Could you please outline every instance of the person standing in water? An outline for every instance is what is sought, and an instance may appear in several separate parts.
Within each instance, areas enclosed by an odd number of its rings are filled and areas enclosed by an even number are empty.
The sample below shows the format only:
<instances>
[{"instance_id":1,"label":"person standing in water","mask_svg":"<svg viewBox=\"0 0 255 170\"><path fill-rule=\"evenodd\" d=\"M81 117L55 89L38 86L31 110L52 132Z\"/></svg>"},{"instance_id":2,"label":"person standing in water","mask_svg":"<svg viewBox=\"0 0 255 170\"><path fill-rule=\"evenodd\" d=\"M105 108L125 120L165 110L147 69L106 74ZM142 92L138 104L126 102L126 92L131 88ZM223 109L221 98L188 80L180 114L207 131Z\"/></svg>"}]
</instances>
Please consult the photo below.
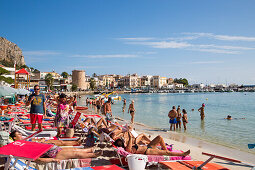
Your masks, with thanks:
<instances>
[{"instance_id":1,"label":"person standing in water","mask_svg":"<svg viewBox=\"0 0 255 170\"><path fill-rule=\"evenodd\" d=\"M181 111L180 104L177 109L177 116L176 120L177 120L176 128L181 128L181 115L182 117Z\"/></svg>"},{"instance_id":2,"label":"person standing in water","mask_svg":"<svg viewBox=\"0 0 255 170\"><path fill-rule=\"evenodd\" d=\"M136 111L134 107L134 100L132 100L131 104L129 106L128 112L130 112L131 118L131 123L133 124L134 123L134 119L135 111Z\"/></svg>"},{"instance_id":3,"label":"person standing in water","mask_svg":"<svg viewBox=\"0 0 255 170\"><path fill-rule=\"evenodd\" d=\"M176 127L177 119L176 121L177 113L175 105L174 107L173 105L172 110L170 110L168 116L170 119L169 121L170 125L170 131L172 130L172 126L175 132L176 129Z\"/></svg>"},{"instance_id":4,"label":"person standing in water","mask_svg":"<svg viewBox=\"0 0 255 170\"><path fill-rule=\"evenodd\" d=\"M184 108L182 111L183 115L182 118L184 129L185 131L186 129L186 124L188 123L188 119L186 110Z\"/></svg>"},{"instance_id":5,"label":"person standing in water","mask_svg":"<svg viewBox=\"0 0 255 170\"><path fill-rule=\"evenodd\" d=\"M126 104L126 99L124 97L123 104L123 109L122 107L123 114L125 112Z\"/></svg>"},{"instance_id":6,"label":"person standing in water","mask_svg":"<svg viewBox=\"0 0 255 170\"><path fill-rule=\"evenodd\" d=\"M197 110L200 112L201 120L204 120L205 115L204 111L205 105L203 102L202 107L201 107Z\"/></svg>"}]
</instances>

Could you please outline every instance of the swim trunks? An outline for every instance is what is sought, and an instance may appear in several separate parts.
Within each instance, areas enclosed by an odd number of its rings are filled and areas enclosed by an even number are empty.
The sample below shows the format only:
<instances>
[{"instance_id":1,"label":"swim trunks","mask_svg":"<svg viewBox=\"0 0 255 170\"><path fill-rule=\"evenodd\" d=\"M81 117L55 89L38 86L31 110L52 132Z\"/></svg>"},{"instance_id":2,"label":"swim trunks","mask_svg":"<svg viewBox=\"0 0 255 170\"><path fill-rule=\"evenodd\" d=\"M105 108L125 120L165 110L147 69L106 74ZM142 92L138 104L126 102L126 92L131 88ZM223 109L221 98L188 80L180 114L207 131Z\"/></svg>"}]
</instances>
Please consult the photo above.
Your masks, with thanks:
<instances>
[{"instance_id":1,"label":"swim trunks","mask_svg":"<svg viewBox=\"0 0 255 170\"><path fill-rule=\"evenodd\" d=\"M170 119L169 122L171 124L176 124L177 122L176 118L172 119Z\"/></svg>"},{"instance_id":2,"label":"swim trunks","mask_svg":"<svg viewBox=\"0 0 255 170\"><path fill-rule=\"evenodd\" d=\"M30 120L31 124L36 124L36 120L38 123L39 124L41 124L43 119L43 115L39 114L30 114Z\"/></svg>"}]
</instances>

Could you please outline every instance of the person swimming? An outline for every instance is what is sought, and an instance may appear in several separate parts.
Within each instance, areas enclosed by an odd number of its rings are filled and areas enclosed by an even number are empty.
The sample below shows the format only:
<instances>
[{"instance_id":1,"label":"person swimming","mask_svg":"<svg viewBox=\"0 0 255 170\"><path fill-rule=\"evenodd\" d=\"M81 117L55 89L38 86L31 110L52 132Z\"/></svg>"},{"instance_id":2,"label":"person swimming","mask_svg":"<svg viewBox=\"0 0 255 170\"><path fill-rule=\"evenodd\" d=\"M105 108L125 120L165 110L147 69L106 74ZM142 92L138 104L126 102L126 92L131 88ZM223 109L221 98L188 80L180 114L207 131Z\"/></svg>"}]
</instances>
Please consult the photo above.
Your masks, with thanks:
<instances>
[{"instance_id":1,"label":"person swimming","mask_svg":"<svg viewBox=\"0 0 255 170\"><path fill-rule=\"evenodd\" d=\"M232 118L232 116L230 115L228 115L227 118L223 118L229 120L236 119L234 120L241 119L246 119L244 118Z\"/></svg>"}]
</instances>

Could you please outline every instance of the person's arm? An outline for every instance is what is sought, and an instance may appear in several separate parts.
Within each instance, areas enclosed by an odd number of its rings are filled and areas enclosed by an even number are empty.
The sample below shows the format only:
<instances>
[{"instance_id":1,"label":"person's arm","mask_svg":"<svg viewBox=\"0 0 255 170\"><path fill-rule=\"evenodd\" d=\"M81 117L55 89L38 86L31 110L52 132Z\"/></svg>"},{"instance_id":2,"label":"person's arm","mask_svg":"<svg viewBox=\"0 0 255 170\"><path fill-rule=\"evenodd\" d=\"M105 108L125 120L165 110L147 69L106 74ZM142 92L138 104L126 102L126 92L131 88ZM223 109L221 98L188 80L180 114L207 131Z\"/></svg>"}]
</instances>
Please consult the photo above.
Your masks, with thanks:
<instances>
[{"instance_id":1,"label":"person's arm","mask_svg":"<svg viewBox=\"0 0 255 170\"><path fill-rule=\"evenodd\" d=\"M39 158L34 161L37 163L46 163L55 162L60 163L60 159L52 158Z\"/></svg>"},{"instance_id":2,"label":"person's arm","mask_svg":"<svg viewBox=\"0 0 255 170\"><path fill-rule=\"evenodd\" d=\"M26 103L26 106L29 106L34 99L36 97L34 96L31 97L30 95Z\"/></svg>"},{"instance_id":3,"label":"person's arm","mask_svg":"<svg viewBox=\"0 0 255 170\"><path fill-rule=\"evenodd\" d=\"M201 112L201 108L199 108L198 111Z\"/></svg>"},{"instance_id":4,"label":"person's arm","mask_svg":"<svg viewBox=\"0 0 255 170\"><path fill-rule=\"evenodd\" d=\"M73 101L74 98L72 97L70 97L70 99L67 103L70 105Z\"/></svg>"},{"instance_id":5,"label":"person's arm","mask_svg":"<svg viewBox=\"0 0 255 170\"><path fill-rule=\"evenodd\" d=\"M127 112L129 113L130 109L130 104Z\"/></svg>"},{"instance_id":6,"label":"person's arm","mask_svg":"<svg viewBox=\"0 0 255 170\"><path fill-rule=\"evenodd\" d=\"M132 147L133 143L131 134L130 133L129 131L128 134L129 139L126 149L126 151L131 153L132 151Z\"/></svg>"}]
</instances>

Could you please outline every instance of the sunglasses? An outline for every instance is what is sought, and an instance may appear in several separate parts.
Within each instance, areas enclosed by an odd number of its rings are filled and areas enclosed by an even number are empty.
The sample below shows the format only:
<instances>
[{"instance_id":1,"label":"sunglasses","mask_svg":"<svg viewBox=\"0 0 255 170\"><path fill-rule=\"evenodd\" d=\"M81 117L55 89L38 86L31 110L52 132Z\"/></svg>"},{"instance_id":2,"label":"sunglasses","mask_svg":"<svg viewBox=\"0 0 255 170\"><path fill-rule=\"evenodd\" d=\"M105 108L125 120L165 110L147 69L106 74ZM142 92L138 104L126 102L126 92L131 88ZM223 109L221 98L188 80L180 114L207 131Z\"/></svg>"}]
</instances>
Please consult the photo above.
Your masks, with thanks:
<instances>
[{"instance_id":1,"label":"sunglasses","mask_svg":"<svg viewBox=\"0 0 255 170\"><path fill-rule=\"evenodd\" d=\"M33 89L36 90L41 90L39 89Z\"/></svg>"}]
</instances>

